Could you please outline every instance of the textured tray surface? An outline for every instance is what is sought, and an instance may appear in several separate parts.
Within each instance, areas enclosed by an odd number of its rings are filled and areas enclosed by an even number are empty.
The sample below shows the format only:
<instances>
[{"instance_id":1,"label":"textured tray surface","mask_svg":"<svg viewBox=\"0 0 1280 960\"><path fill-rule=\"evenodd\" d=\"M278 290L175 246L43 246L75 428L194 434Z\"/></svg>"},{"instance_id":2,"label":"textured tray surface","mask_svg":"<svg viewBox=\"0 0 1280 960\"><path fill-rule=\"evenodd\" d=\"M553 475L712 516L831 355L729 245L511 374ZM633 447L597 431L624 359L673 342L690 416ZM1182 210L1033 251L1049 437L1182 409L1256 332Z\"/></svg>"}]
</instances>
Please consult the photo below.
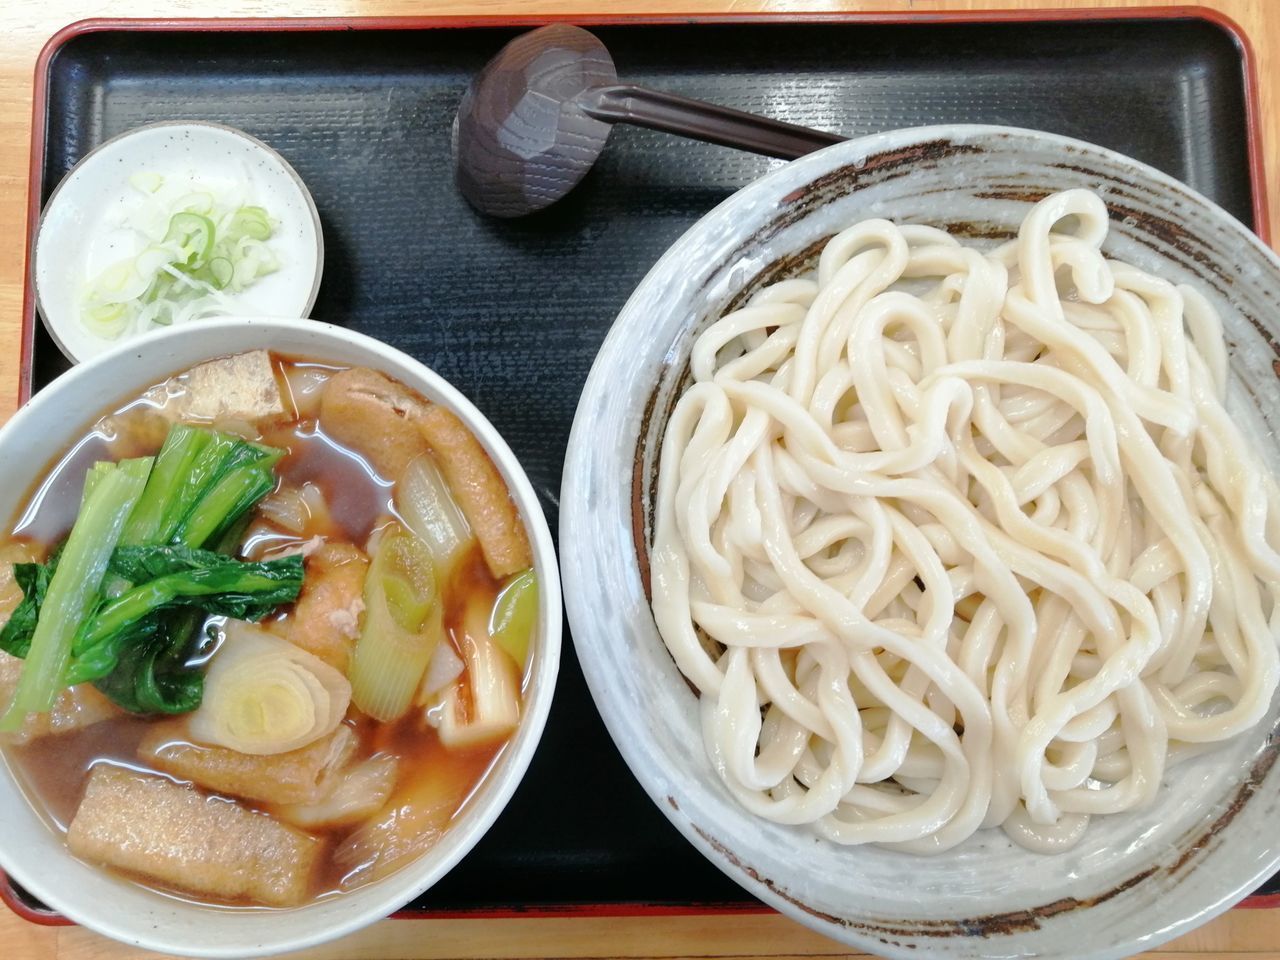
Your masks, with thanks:
<instances>
[{"instance_id":1,"label":"textured tray surface","mask_svg":"<svg viewBox=\"0 0 1280 960\"><path fill-rule=\"evenodd\" d=\"M412 32L240 33L100 33L73 38L51 61L43 199L82 155L103 139L144 122L205 118L235 125L269 142L295 166L316 197L326 241L325 278L313 316L368 332L419 357L467 393L496 424L527 468L555 530L562 458L579 391L601 340L626 297L665 248L704 212L778 162L626 127L615 130L599 164L569 201L518 223L487 221L474 214L452 189L448 137L456 104L470 77L515 31L491 27ZM597 31L614 54L621 78L853 135L929 123L988 122L1040 128L1095 142L1139 158L1185 181L1248 223L1251 207L1241 57L1230 36L1204 21L1109 21L1091 23L915 26L749 24L609 27ZM469 857L414 907L424 909L521 908L566 903L739 903L746 895L684 842L634 782L597 717L570 645L566 644L560 686L542 746L509 809ZM37 388L66 367L42 329L37 334L33 374Z\"/></svg>"}]
</instances>

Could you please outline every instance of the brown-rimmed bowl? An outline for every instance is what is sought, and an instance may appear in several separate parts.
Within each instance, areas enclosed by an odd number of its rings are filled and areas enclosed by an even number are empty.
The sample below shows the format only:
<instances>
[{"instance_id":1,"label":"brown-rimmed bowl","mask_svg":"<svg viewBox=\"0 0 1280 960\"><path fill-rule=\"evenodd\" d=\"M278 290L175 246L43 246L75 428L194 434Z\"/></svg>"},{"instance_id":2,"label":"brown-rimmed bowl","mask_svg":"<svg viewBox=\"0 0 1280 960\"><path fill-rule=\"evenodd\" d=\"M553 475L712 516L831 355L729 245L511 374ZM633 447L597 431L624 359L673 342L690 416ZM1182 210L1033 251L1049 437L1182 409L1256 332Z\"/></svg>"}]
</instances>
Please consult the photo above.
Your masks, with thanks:
<instances>
[{"instance_id":1,"label":"brown-rimmed bowl","mask_svg":"<svg viewBox=\"0 0 1280 960\"><path fill-rule=\"evenodd\" d=\"M1280 260L1243 225L1202 196L1154 169L1101 147L1035 131L985 126L945 126L895 131L838 144L781 168L739 192L704 217L669 249L627 302L600 351L580 400L564 470L560 540L567 609L579 659L601 715L632 770L659 808L700 851L753 895L816 930L857 948L892 957L1121 957L1156 946L1227 909L1280 867L1279 701L1253 731L1169 770L1155 804L1131 813L1094 818L1082 842L1066 852L1043 856L1016 847L998 830L984 830L949 852L928 859L881 848L838 846L805 827L777 825L748 814L721 783L704 750L695 694L676 668L655 627L646 593L653 493L665 422L685 383L690 349L697 334L764 284L806 271L827 237L867 216L937 226L984 245L1010 238L1031 204L1050 193L1074 187L1093 189L1107 202L1113 223L1104 251L1175 282L1194 283L1223 315L1234 378L1229 404L1253 406L1265 427L1264 451L1275 467L1279 420Z\"/></svg>"}]
</instances>

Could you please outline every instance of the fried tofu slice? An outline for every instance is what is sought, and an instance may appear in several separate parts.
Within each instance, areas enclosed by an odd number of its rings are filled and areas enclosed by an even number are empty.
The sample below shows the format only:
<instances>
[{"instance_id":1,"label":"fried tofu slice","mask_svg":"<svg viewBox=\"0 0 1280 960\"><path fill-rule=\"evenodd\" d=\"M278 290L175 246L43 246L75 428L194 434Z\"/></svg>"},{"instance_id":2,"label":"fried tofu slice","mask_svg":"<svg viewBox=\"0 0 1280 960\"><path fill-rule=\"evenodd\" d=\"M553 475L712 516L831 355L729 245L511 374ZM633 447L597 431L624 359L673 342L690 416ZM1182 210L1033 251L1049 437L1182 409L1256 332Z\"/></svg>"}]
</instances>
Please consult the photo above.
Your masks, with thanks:
<instances>
[{"instance_id":1,"label":"fried tofu slice","mask_svg":"<svg viewBox=\"0 0 1280 960\"><path fill-rule=\"evenodd\" d=\"M223 799L209 797L194 788L159 777L100 763L91 772L84 796L67 833L68 848L78 857L157 880L163 884L203 896L232 901L245 899L271 906L294 906L306 900L324 844L315 837Z\"/></svg>"},{"instance_id":2,"label":"fried tofu slice","mask_svg":"<svg viewBox=\"0 0 1280 960\"><path fill-rule=\"evenodd\" d=\"M460 419L444 407L429 402L379 372L365 368L351 368L330 378L321 400L320 425L329 436L364 456L383 478L397 482L410 462L429 451L436 459L454 497L478 539L490 572L499 579L528 568L532 562L530 544L504 481L480 443Z\"/></svg>"},{"instance_id":3,"label":"fried tofu slice","mask_svg":"<svg viewBox=\"0 0 1280 960\"><path fill-rule=\"evenodd\" d=\"M332 788L333 779L347 766L358 746L358 736L350 726L341 723L330 735L299 749L272 755L249 755L223 747L197 745L190 740L185 719L151 724L138 747L138 757L159 771L217 792L271 804L312 803Z\"/></svg>"},{"instance_id":4,"label":"fried tofu slice","mask_svg":"<svg viewBox=\"0 0 1280 960\"><path fill-rule=\"evenodd\" d=\"M385 805L395 785L398 763L395 757L376 755L348 769L335 784L330 793L314 803L273 806L269 811L279 819L305 829L330 829L355 825L379 812Z\"/></svg>"},{"instance_id":5,"label":"fried tofu slice","mask_svg":"<svg viewBox=\"0 0 1280 960\"><path fill-rule=\"evenodd\" d=\"M531 549L526 532L504 481L483 447L462 421L444 407L432 404L418 417L418 426L438 464L453 495L478 540L487 565L495 578L499 579L524 570L532 565Z\"/></svg>"},{"instance_id":6,"label":"fried tofu slice","mask_svg":"<svg viewBox=\"0 0 1280 960\"><path fill-rule=\"evenodd\" d=\"M49 712L28 714L22 726L15 731L0 734L0 743L21 745L42 737L69 733L120 715L124 712L88 682L64 689L58 696ZM0 706L6 705L12 700L23 665L22 660L0 651Z\"/></svg>"},{"instance_id":7,"label":"fried tofu slice","mask_svg":"<svg viewBox=\"0 0 1280 960\"><path fill-rule=\"evenodd\" d=\"M377 473L387 480L397 481L412 460L426 452L426 442L414 424L428 405L425 400L379 372L358 366L337 373L326 383L321 400L319 423L326 434L365 457Z\"/></svg>"},{"instance_id":8,"label":"fried tofu slice","mask_svg":"<svg viewBox=\"0 0 1280 960\"><path fill-rule=\"evenodd\" d=\"M286 416L286 409L269 353L265 350L254 350L200 364L192 368L176 380L182 391L165 406L164 411L169 418L185 421L237 420L252 423L282 419Z\"/></svg>"},{"instance_id":9,"label":"fried tofu slice","mask_svg":"<svg viewBox=\"0 0 1280 960\"><path fill-rule=\"evenodd\" d=\"M356 639L359 635L359 617L364 608L363 588L369 565L369 558L355 546L343 543L325 543L306 557L303 587L292 614L283 623L282 635L296 646L311 653L330 665L346 674Z\"/></svg>"},{"instance_id":10,"label":"fried tofu slice","mask_svg":"<svg viewBox=\"0 0 1280 960\"><path fill-rule=\"evenodd\" d=\"M287 419L289 415L270 355L266 350L257 350L206 362L147 390L139 402L102 419L97 426L106 434L113 437L113 459L153 454L164 442L174 422L207 423L221 430L253 440L262 425Z\"/></svg>"},{"instance_id":11,"label":"fried tofu slice","mask_svg":"<svg viewBox=\"0 0 1280 960\"><path fill-rule=\"evenodd\" d=\"M407 862L434 846L448 830L454 817L465 802L474 781L463 776L438 776L429 768L410 774L410 782L397 788L390 804L357 828L335 848L334 860L348 871L341 882L344 888L385 877ZM470 751L464 761L476 765L473 776L478 778L491 754L481 751Z\"/></svg>"},{"instance_id":12,"label":"fried tofu slice","mask_svg":"<svg viewBox=\"0 0 1280 960\"><path fill-rule=\"evenodd\" d=\"M174 422L203 422L252 439L261 424L285 420L289 415L270 355L266 350L256 350L206 362L149 389L143 396L143 402L102 419L100 426L107 434L116 436L115 454L119 457L149 455L161 446Z\"/></svg>"}]
</instances>

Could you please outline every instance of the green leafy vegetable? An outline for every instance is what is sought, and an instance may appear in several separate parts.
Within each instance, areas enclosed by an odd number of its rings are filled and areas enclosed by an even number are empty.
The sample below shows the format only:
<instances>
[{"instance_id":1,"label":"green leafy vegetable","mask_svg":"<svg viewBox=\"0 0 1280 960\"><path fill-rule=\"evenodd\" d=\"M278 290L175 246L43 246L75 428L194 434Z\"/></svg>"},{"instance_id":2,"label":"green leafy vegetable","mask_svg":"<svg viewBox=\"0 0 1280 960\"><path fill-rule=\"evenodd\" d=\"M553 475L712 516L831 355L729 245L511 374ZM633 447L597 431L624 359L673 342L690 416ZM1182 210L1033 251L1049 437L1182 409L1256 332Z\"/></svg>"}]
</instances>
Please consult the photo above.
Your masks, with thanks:
<instances>
[{"instance_id":1,"label":"green leafy vegetable","mask_svg":"<svg viewBox=\"0 0 1280 960\"><path fill-rule=\"evenodd\" d=\"M190 546L196 547L215 542L250 509L275 487L274 467L282 455L280 451L241 441L228 454L222 468L213 478L200 499L181 520L172 539Z\"/></svg>"},{"instance_id":2,"label":"green leafy vegetable","mask_svg":"<svg viewBox=\"0 0 1280 960\"><path fill-rule=\"evenodd\" d=\"M14 578L24 596L0 632L0 649L13 656L23 658L27 657L40 608L43 604L54 564L18 563L14 565Z\"/></svg>"},{"instance_id":3,"label":"green leafy vegetable","mask_svg":"<svg viewBox=\"0 0 1280 960\"><path fill-rule=\"evenodd\" d=\"M129 520L122 541L126 544L141 544L167 541L181 518L181 512L190 506L175 502L198 457L214 438L213 432L182 424L175 424L170 430L155 462L142 497Z\"/></svg>"},{"instance_id":4,"label":"green leafy vegetable","mask_svg":"<svg viewBox=\"0 0 1280 960\"><path fill-rule=\"evenodd\" d=\"M0 730L17 730L30 712L48 712L64 684L63 679L75 637L99 599L99 591L111 557L128 518L143 491L152 463L150 458L123 461L99 479L83 500L82 508L48 583L30 638L24 664L14 696L0 722Z\"/></svg>"},{"instance_id":5,"label":"green leafy vegetable","mask_svg":"<svg viewBox=\"0 0 1280 960\"><path fill-rule=\"evenodd\" d=\"M184 661L186 643L175 644L178 622L162 622L154 614L179 607L194 607L204 615L226 616L253 622L260 619L282 604L296 600L303 581L303 561L299 555L255 563L242 562L218 553L178 546L116 547L108 569L123 580L140 584L111 599L104 599L75 636L63 685L99 680L116 670L132 647L154 646L155 639L167 639L169 646L182 646ZM44 592L40 584L49 578L46 566L24 563L14 568L25 598L0 636L0 646L12 655L25 656Z\"/></svg>"},{"instance_id":6,"label":"green leafy vegetable","mask_svg":"<svg viewBox=\"0 0 1280 960\"><path fill-rule=\"evenodd\" d=\"M100 606L85 630L77 638L74 649L78 654L97 645L110 636L160 610L182 605L195 605L209 614L256 621L283 603L292 602L300 591L303 574L302 558L298 555L257 563L242 562L214 552L181 547L118 547L111 561L111 569L125 579L141 584Z\"/></svg>"},{"instance_id":7,"label":"green leafy vegetable","mask_svg":"<svg viewBox=\"0 0 1280 960\"><path fill-rule=\"evenodd\" d=\"M90 680L122 707L138 712L187 712L199 706L204 675L187 664L196 628L209 615L256 621L299 596L304 564L298 556L257 563L242 562L224 553L243 529L251 509L276 484L273 469L283 452L205 429L175 424L156 459L95 464L87 473L81 511L70 536L45 564L15 564L15 580L24 597L0 633L0 649L26 659L18 690L27 682L36 691L16 699L1 722L17 726L26 712L48 710L61 688ZM72 603L58 593L64 578L81 586ZM54 633L55 644L41 654L41 637Z\"/></svg>"},{"instance_id":8,"label":"green leafy vegetable","mask_svg":"<svg viewBox=\"0 0 1280 960\"><path fill-rule=\"evenodd\" d=\"M96 462L87 471L82 493L82 506L102 479L116 469L117 464L113 462Z\"/></svg>"},{"instance_id":9,"label":"green leafy vegetable","mask_svg":"<svg viewBox=\"0 0 1280 960\"><path fill-rule=\"evenodd\" d=\"M275 486L274 467L282 455L282 451L197 427L174 425L158 455L155 469L134 517L130 521L124 542L128 544L167 543L179 542L195 548L215 544L246 515L253 506Z\"/></svg>"},{"instance_id":10,"label":"green leafy vegetable","mask_svg":"<svg viewBox=\"0 0 1280 960\"><path fill-rule=\"evenodd\" d=\"M187 636L187 617L168 617L172 624L163 624L136 637L134 641L124 646L119 660L108 674L95 681L95 686L117 704L134 713L185 713L195 710L202 701L204 676L202 671L186 667L186 643L173 643L172 636Z\"/></svg>"},{"instance_id":11,"label":"green leafy vegetable","mask_svg":"<svg viewBox=\"0 0 1280 960\"><path fill-rule=\"evenodd\" d=\"M303 559L298 555L258 562L240 561L216 552L179 546L118 547L110 563L112 571L140 585L104 605L94 619L100 621L113 617L128 618L141 605L166 606L172 601L201 598L200 606L213 614L253 621L260 619L276 607L296 599L303 578Z\"/></svg>"}]
</instances>

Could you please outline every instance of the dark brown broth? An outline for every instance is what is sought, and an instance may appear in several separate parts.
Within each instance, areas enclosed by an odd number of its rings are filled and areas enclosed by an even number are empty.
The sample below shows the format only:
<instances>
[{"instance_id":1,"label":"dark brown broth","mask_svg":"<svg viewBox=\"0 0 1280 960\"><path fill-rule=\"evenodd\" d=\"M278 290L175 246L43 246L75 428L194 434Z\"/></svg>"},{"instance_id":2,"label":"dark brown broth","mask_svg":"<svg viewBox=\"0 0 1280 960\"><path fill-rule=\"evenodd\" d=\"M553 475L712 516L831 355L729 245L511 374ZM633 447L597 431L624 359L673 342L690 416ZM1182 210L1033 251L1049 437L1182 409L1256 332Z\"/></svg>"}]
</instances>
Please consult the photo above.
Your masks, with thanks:
<instances>
[{"instance_id":1,"label":"dark brown broth","mask_svg":"<svg viewBox=\"0 0 1280 960\"><path fill-rule=\"evenodd\" d=\"M349 541L363 548L379 521L394 512L391 483L377 475L362 457L327 437L313 418L294 421L265 430L262 441L288 451L277 469L282 485L300 487L310 481L322 490L333 524L301 532L303 539L316 534ZM30 505L11 529L13 535L52 546L66 535L75 519L85 472L94 461L155 454L164 437L158 427L155 388L96 424L48 473L26 501ZM37 805L64 832L74 816L88 771L94 764L106 762L142 770L150 769L136 757L137 748L150 720L126 715L55 737L40 738L22 747L4 747ZM361 738L357 761L381 752L399 759L396 785L386 806L374 819L411 804L416 793L428 779L447 778L455 787L462 807L505 747L503 742L458 752L447 750L418 707L393 724L377 724L352 708L350 716ZM446 640L459 652L462 645L453 637L462 627L465 608L474 597L492 605L501 585L492 578L475 544L444 586ZM339 894L352 867L337 863L332 854L360 825L315 832L328 835L330 853L313 881L314 898ZM279 380L284 387L289 365L316 367L303 361L277 358ZM195 898L140 877L138 881L185 900Z\"/></svg>"},{"instance_id":2,"label":"dark brown broth","mask_svg":"<svg viewBox=\"0 0 1280 960\"><path fill-rule=\"evenodd\" d=\"M107 759L140 769L145 768L136 761L136 748L150 722L146 719L125 715L86 727L81 730L54 738L40 738L21 746L6 748L23 773L30 790L41 799L45 812L61 830L65 831L74 817L86 776L94 763ZM55 741L58 749L48 749Z\"/></svg>"},{"instance_id":3,"label":"dark brown broth","mask_svg":"<svg viewBox=\"0 0 1280 960\"><path fill-rule=\"evenodd\" d=\"M117 459L107 439L95 431L88 435L62 457L26 501L28 506L12 527L12 536L51 545L66 536L75 520L78 510L86 472L94 462L105 459Z\"/></svg>"},{"instance_id":4,"label":"dark brown broth","mask_svg":"<svg viewBox=\"0 0 1280 960\"><path fill-rule=\"evenodd\" d=\"M289 451L276 468L282 484L300 488L309 481L320 489L343 538L362 547L380 518L392 512L392 484L377 475L363 458L329 438L314 420L266 430L263 435L263 443ZM332 531L314 531L326 535Z\"/></svg>"},{"instance_id":5,"label":"dark brown broth","mask_svg":"<svg viewBox=\"0 0 1280 960\"><path fill-rule=\"evenodd\" d=\"M399 758L400 763L395 787L383 811L370 819L375 822L387 812L411 805L426 780L447 781L457 785L458 809L452 813L455 817L501 752L504 744L500 743L463 750L449 750L442 745L436 732L423 724L421 711L411 710L409 714L392 724L374 724L367 721L363 739L365 748L364 755L385 754ZM351 865L338 862L333 855L322 864L316 887L325 893L335 893L344 890L344 881L354 872ZM357 827L328 831L333 850L337 850L345 839L361 827Z\"/></svg>"}]
</instances>

